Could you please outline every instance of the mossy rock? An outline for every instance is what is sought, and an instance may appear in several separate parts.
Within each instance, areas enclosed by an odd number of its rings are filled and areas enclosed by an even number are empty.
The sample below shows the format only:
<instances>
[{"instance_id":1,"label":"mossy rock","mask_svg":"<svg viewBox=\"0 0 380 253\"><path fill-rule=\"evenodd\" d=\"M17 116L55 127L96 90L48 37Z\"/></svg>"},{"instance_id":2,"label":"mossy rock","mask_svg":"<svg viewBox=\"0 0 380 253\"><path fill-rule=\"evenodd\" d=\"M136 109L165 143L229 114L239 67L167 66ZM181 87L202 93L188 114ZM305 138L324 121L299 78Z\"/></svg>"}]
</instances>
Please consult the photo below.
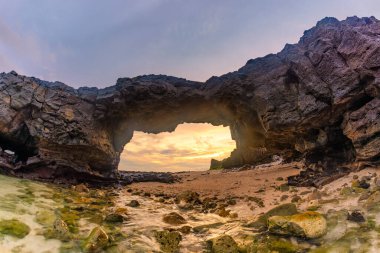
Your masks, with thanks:
<instances>
[{"instance_id":1,"label":"mossy rock","mask_svg":"<svg viewBox=\"0 0 380 253\"><path fill-rule=\"evenodd\" d=\"M179 243L181 242L182 238L181 234L179 232L175 231L169 231L163 230L165 231L156 231L155 233L155 237L156 241L160 244L160 248L163 252L168 253L174 253L179 251Z\"/></svg>"},{"instance_id":2,"label":"mossy rock","mask_svg":"<svg viewBox=\"0 0 380 253\"><path fill-rule=\"evenodd\" d=\"M270 210L266 213L262 215L255 221L246 225L246 226L255 228L261 230L263 230L267 228L267 224L268 218L272 217L273 216L286 216L293 215L298 213L296 205L293 203L287 203L278 206Z\"/></svg>"},{"instance_id":3,"label":"mossy rock","mask_svg":"<svg viewBox=\"0 0 380 253\"><path fill-rule=\"evenodd\" d=\"M70 232L76 234L74 233L78 233L78 223L80 218L79 213L80 212L72 210L68 207L63 207L65 208L61 208L59 214L60 212L60 218L66 223L68 227Z\"/></svg>"},{"instance_id":4,"label":"mossy rock","mask_svg":"<svg viewBox=\"0 0 380 253\"><path fill-rule=\"evenodd\" d=\"M87 238L85 240L83 244L83 251L86 252L98 252L105 248L105 247L109 245L110 239L108 235L104 230L102 227L95 227L91 232Z\"/></svg>"},{"instance_id":5,"label":"mossy rock","mask_svg":"<svg viewBox=\"0 0 380 253\"><path fill-rule=\"evenodd\" d=\"M347 197L352 196L356 196L358 194L362 193L367 192L367 190L359 187L351 187L345 186L347 187L343 187L340 192L340 195Z\"/></svg>"},{"instance_id":6,"label":"mossy rock","mask_svg":"<svg viewBox=\"0 0 380 253\"><path fill-rule=\"evenodd\" d=\"M277 241L272 241L269 246L269 249L275 252L288 253L294 253L298 250L296 246L289 241L285 240L275 240Z\"/></svg>"},{"instance_id":7,"label":"mossy rock","mask_svg":"<svg viewBox=\"0 0 380 253\"><path fill-rule=\"evenodd\" d=\"M350 195L354 194L354 190L350 187L343 187L340 191L340 195L345 196L352 196Z\"/></svg>"},{"instance_id":8,"label":"mossy rock","mask_svg":"<svg viewBox=\"0 0 380 253\"><path fill-rule=\"evenodd\" d=\"M299 251L299 248L288 240L283 238L279 238L274 236L265 236L259 235L254 239L253 243L249 246L247 248L244 252L255 253L270 253L274 252L287 253L295 253Z\"/></svg>"},{"instance_id":9,"label":"mossy rock","mask_svg":"<svg viewBox=\"0 0 380 253\"><path fill-rule=\"evenodd\" d=\"M43 231L43 236L47 239L56 239L66 242L70 241L72 238L72 236L66 223L61 219L57 218L54 223L51 227Z\"/></svg>"},{"instance_id":10,"label":"mossy rock","mask_svg":"<svg viewBox=\"0 0 380 253\"><path fill-rule=\"evenodd\" d=\"M227 235L223 235L216 238L212 239L207 242L208 244L209 251L212 253L238 253L241 251L240 250L236 242L231 236Z\"/></svg>"},{"instance_id":11,"label":"mossy rock","mask_svg":"<svg viewBox=\"0 0 380 253\"><path fill-rule=\"evenodd\" d=\"M54 212L55 211L45 210L41 210L36 213L35 221L40 224L44 226L49 226L47 227L53 226L54 223L57 217L56 216Z\"/></svg>"},{"instance_id":12,"label":"mossy rock","mask_svg":"<svg viewBox=\"0 0 380 253\"><path fill-rule=\"evenodd\" d=\"M26 204L30 204L29 205L35 202L35 196L32 190L28 187L23 189L21 189L17 191L23 194L17 196L18 200Z\"/></svg>"},{"instance_id":13,"label":"mossy rock","mask_svg":"<svg viewBox=\"0 0 380 253\"><path fill-rule=\"evenodd\" d=\"M269 232L280 235L295 236L307 238L318 238L326 234L327 230L327 222L323 215L317 212L310 212L301 213L289 216L273 216L268 219L268 228Z\"/></svg>"},{"instance_id":14,"label":"mossy rock","mask_svg":"<svg viewBox=\"0 0 380 253\"><path fill-rule=\"evenodd\" d=\"M24 223L19 221L15 219L10 219L12 220L1 220L0 223L0 234L13 236L21 239L28 235L30 232L30 227Z\"/></svg>"}]
</instances>

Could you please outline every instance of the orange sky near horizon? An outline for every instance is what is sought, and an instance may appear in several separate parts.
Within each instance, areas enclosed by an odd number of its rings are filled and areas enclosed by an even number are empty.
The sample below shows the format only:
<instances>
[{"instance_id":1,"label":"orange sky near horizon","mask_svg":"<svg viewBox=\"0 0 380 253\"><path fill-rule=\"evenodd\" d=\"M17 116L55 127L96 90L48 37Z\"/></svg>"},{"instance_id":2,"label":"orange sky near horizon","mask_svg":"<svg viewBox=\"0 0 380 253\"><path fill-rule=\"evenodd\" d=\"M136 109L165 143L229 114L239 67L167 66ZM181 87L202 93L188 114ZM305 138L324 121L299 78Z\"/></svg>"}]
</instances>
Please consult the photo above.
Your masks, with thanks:
<instances>
[{"instance_id":1,"label":"orange sky near horizon","mask_svg":"<svg viewBox=\"0 0 380 253\"><path fill-rule=\"evenodd\" d=\"M210 165L210 161L212 158L220 160L229 156L232 151L237 145L231 138L229 127L217 126L213 126L210 124L200 124L186 123L178 126L174 132L165 132L157 134L149 134L141 132L135 132L131 141L124 147L119 166L119 170L132 171L157 171L166 172L187 171L191 170L195 171L208 170Z\"/></svg>"}]
</instances>

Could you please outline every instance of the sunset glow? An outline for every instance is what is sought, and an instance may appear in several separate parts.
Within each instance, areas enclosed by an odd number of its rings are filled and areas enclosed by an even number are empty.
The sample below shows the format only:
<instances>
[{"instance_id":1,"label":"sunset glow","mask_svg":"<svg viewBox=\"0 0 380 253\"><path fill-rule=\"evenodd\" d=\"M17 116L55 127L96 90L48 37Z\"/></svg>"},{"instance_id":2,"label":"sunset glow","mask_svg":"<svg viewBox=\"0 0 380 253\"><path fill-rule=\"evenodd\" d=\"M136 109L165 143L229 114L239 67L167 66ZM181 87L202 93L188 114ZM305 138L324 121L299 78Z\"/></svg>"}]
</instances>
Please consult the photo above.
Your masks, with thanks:
<instances>
[{"instance_id":1,"label":"sunset glow","mask_svg":"<svg viewBox=\"0 0 380 253\"><path fill-rule=\"evenodd\" d=\"M213 126L209 124L183 124L178 126L174 132L170 133L166 132L157 134L148 134L141 132L135 132L131 142L126 145L122 154L119 169L124 170L159 171L176 171L199 170L208 170L212 158L220 160L229 156L231 151L235 148L236 144L231 138L229 127L217 126Z\"/></svg>"}]
</instances>

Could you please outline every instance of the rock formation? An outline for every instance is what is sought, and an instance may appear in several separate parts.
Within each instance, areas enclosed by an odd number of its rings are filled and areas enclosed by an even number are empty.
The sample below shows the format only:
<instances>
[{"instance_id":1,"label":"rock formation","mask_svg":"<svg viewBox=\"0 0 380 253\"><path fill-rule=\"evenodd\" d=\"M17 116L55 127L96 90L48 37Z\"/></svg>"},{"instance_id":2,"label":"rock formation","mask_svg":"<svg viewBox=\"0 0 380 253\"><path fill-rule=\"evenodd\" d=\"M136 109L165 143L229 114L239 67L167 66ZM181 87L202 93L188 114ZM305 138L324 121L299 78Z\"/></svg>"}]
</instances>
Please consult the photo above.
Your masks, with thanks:
<instances>
[{"instance_id":1,"label":"rock formation","mask_svg":"<svg viewBox=\"0 0 380 253\"><path fill-rule=\"evenodd\" d=\"M324 174L334 171L340 166L351 162L380 163L380 47L380 22L373 17L367 18L350 17L343 21L332 18L326 18L318 22L316 26L306 31L298 43L293 45L287 44L281 52L250 60L240 70L218 77L213 77L204 83L161 75L152 75L118 79L116 85L102 89L86 87L75 89L59 82L47 82L31 77L21 76L14 72L0 74L0 144L2 151L0 165L3 172L12 174L44 179L62 178L112 180L120 177L117 168L124 145L130 141L135 130L153 133L174 130L178 124L186 122L229 126L237 147L228 158L219 163L225 168L268 161L274 155L279 155L287 159L305 159L307 164L318 166ZM136 180L146 180L143 175ZM133 180L126 175L124 179Z\"/></svg>"}]
</instances>

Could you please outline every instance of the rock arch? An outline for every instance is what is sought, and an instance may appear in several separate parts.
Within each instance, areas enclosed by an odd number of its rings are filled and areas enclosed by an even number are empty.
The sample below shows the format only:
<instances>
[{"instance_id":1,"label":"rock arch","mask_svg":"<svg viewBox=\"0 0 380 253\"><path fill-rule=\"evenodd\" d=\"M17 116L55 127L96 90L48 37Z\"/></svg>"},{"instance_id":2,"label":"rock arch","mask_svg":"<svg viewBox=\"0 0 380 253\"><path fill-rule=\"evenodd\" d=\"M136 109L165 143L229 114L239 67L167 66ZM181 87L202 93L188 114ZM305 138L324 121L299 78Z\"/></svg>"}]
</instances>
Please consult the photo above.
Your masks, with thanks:
<instances>
[{"instance_id":1,"label":"rock arch","mask_svg":"<svg viewBox=\"0 0 380 253\"><path fill-rule=\"evenodd\" d=\"M322 163L325 168L333 167L338 163L351 162L355 160L370 163L379 163L380 65L380 22L374 18L362 18L352 17L342 21L331 18L322 19L316 26L305 32L298 44L286 45L282 52L251 60L238 70L219 77L212 77L204 83L190 81L179 78L160 75L152 75L118 79L116 85L102 89L85 87L74 89L60 82L47 82L35 78L22 76L14 72L0 74L0 148L15 151L14 157L3 151L0 160L0 167L4 172L19 175L27 175L46 179L63 178L112 180L118 178L117 167L123 146L130 140L134 130L155 133L174 130L177 125L183 123L206 123L229 126L237 147L230 157L222 162L224 167L229 167L262 162L277 154L289 159L304 157L313 162Z\"/></svg>"}]
</instances>

